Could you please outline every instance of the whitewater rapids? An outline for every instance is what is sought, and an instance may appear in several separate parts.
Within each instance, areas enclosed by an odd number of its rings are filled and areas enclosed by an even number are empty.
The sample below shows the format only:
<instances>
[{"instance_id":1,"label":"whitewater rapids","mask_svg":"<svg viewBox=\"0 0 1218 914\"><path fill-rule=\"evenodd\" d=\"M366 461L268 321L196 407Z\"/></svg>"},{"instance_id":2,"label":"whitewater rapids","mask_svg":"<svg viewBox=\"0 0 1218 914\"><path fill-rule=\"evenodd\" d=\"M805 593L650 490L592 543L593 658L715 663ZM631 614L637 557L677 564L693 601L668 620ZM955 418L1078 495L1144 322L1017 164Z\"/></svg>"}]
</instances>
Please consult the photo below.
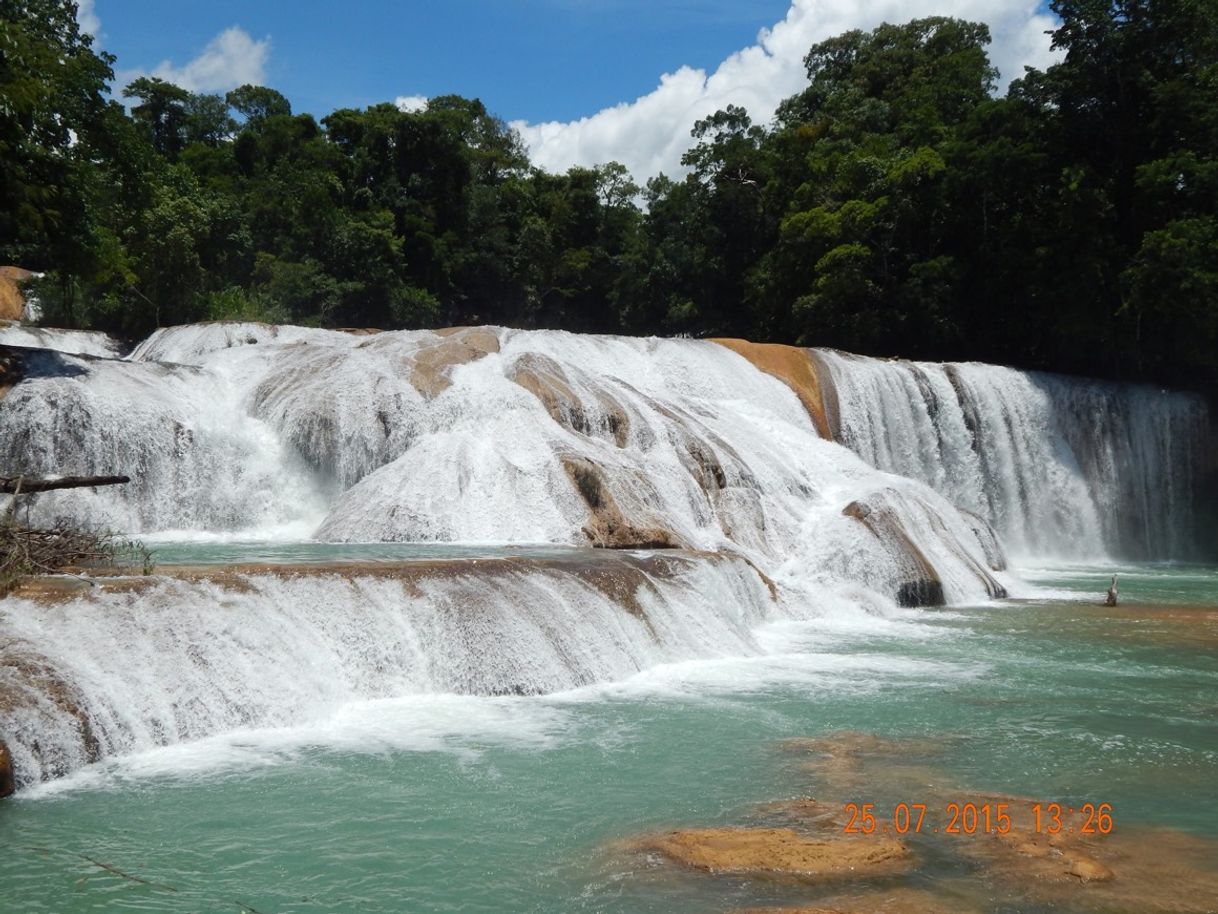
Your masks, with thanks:
<instances>
[{"instance_id":1,"label":"whitewater rapids","mask_svg":"<svg viewBox=\"0 0 1218 914\"><path fill-rule=\"evenodd\" d=\"M746 343L609 337L495 328L367 333L221 322L160 330L121 360L65 351L80 341L42 330L39 347L0 348L0 466L6 474L128 474L129 486L31 496L31 521L68 520L165 540L226 539L614 547L625 554L571 549L572 558L537 562L235 570L223 576L177 571L128 586L16 594L0 601L0 737L11 746L21 784L63 774L93 760L240 728L295 725L350 701L433 692L484 694L552 692L624 677L659 662L764 652L754 633L764 623L834 612L889 613L895 606L988 601L1016 586L1005 556L1180 558L1191 525L1209 416L1200 398L1141 387L1083 382L983 365L913 364Z\"/></svg>"}]
</instances>

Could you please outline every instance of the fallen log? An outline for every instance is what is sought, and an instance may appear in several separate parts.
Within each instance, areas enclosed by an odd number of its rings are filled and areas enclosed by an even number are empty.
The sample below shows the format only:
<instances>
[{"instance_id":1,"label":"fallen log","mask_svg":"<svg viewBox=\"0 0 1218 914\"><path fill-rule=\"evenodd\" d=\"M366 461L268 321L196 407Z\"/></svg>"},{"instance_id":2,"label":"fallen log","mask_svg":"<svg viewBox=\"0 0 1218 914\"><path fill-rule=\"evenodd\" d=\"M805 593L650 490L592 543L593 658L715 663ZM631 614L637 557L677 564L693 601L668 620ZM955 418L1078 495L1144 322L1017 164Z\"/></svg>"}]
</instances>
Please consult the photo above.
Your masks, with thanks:
<instances>
[{"instance_id":1,"label":"fallen log","mask_svg":"<svg viewBox=\"0 0 1218 914\"><path fill-rule=\"evenodd\" d=\"M60 489L114 485L128 483L131 479L123 474L113 476L64 476L56 478L30 478L18 476L0 476L0 494L26 494Z\"/></svg>"}]
</instances>

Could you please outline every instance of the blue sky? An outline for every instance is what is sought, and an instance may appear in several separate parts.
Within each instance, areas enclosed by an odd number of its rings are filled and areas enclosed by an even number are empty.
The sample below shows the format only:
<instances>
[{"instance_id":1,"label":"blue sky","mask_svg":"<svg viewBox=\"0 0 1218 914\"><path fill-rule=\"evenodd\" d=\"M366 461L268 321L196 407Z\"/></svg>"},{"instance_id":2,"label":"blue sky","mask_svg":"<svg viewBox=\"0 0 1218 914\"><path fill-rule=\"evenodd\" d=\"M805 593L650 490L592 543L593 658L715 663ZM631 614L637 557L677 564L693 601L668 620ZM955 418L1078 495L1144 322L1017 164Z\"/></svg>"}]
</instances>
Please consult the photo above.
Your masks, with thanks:
<instances>
[{"instance_id":1,"label":"blue sky","mask_svg":"<svg viewBox=\"0 0 1218 914\"><path fill-rule=\"evenodd\" d=\"M217 33L237 25L256 40L272 40L266 81L287 95L297 109L321 115L341 106L361 106L406 95L437 95L451 92L483 98L488 107L505 118L533 121L569 120L639 96L655 88L659 75L683 64L711 69L729 54L754 42L759 30L781 19L790 4L785 0L480 0L398 3L375 0L338 4L309 0L289 4L236 2L178 3L153 0L95 0L105 48L118 56L118 70L150 69L167 59L179 64L197 56Z\"/></svg>"},{"instance_id":2,"label":"blue sky","mask_svg":"<svg viewBox=\"0 0 1218 914\"><path fill-rule=\"evenodd\" d=\"M519 130L535 164L553 171L619 160L641 181L659 173L678 175L694 122L729 104L744 106L758 123L768 123L780 101L807 85L802 59L813 44L848 30L932 15L952 15L989 23L994 40L989 53L1007 81L1021 74L1024 65L1047 66L1053 59L1046 33L1054 24L1040 0L433 0L425 3L358 0L343 5L307 0L287 4L212 0L204 4L147 0L80 0L80 22L117 58L118 88L141 73L161 76L194 91L223 92L247 81L272 86L288 96L296 110L322 116L336 108L394 101L411 108L436 95L454 93L477 98Z\"/></svg>"}]
</instances>

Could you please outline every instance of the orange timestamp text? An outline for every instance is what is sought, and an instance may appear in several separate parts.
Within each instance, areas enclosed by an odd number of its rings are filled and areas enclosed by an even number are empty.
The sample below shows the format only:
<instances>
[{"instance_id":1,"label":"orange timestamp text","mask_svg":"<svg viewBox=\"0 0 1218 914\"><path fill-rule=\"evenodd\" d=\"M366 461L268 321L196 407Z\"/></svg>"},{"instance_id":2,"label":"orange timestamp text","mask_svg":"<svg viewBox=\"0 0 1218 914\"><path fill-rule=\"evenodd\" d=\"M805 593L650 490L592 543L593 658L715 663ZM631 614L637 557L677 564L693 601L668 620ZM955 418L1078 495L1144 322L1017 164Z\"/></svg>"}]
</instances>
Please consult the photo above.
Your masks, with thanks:
<instances>
[{"instance_id":1,"label":"orange timestamp text","mask_svg":"<svg viewBox=\"0 0 1218 914\"><path fill-rule=\"evenodd\" d=\"M890 815L878 814L874 803L846 803L844 809L847 819L842 831L849 834L909 834L936 833L960 835L989 834L1007 834L1017 827L1012 818L1011 804L1003 802L988 803L948 802L941 811L936 809L928 819L928 804L900 802L894 806ZM1077 807L1051 802L1027 805L1018 804L1023 815L1030 813L1030 821L1024 824L1021 817L1020 827L1042 834L1074 833L1088 835L1108 835L1115 829L1112 803L1084 803Z\"/></svg>"}]
</instances>

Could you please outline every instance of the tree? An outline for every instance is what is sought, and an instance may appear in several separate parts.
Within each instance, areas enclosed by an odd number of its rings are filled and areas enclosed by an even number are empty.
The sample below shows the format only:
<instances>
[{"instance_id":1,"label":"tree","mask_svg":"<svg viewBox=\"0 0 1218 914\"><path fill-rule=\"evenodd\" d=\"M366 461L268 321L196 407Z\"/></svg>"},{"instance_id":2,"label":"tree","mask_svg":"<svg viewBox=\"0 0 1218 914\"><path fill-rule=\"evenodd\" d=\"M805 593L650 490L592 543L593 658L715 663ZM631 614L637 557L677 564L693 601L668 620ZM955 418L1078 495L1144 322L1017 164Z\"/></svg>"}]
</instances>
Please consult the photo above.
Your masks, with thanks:
<instances>
[{"instance_id":1,"label":"tree","mask_svg":"<svg viewBox=\"0 0 1218 914\"><path fill-rule=\"evenodd\" d=\"M214 94L198 94L192 93L186 99L184 105L184 132L186 143L196 143L215 147L231 138L236 130L236 124L229 113L229 105L221 96Z\"/></svg>"},{"instance_id":2,"label":"tree","mask_svg":"<svg viewBox=\"0 0 1218 914\"><path fill-rule=\"evenodd\" d=\"M268 87L246 84L227 93L225 99L227 106L237 111L245 120L245 126L258 131L268 118L280 116L290 116L292 112L291 106L287 98L277 91Z\"/></svg>"},{"instance_id":3,"label":"tree","mask_svg":"<svg viewBox=\"0 0 1218 914\"><path fill-rule=\"evenodd\" d=\"M78 29L75 4L50 0L0 0L0 259L39 269L84 258L85 199L77 175L89 164L82 153L110 124L105 93L114 57L92 51L92 38Z\"/></svg>"},{"instance_id":4,"label":"tree","mask_svg":"<svg viewBox=\"0 0 1218 914\"><path fill-rule=\"evenodd\" d=\"M192 95L186 90L156 77L139 77L130 83L122 92L124 98L137 99L140 103L132 107L132 115L136 122L142 126L149 140L158 153L172 159L180 152L187 142L187 128L189 117L187 107Z\"/></svg>"}]
</instances>

